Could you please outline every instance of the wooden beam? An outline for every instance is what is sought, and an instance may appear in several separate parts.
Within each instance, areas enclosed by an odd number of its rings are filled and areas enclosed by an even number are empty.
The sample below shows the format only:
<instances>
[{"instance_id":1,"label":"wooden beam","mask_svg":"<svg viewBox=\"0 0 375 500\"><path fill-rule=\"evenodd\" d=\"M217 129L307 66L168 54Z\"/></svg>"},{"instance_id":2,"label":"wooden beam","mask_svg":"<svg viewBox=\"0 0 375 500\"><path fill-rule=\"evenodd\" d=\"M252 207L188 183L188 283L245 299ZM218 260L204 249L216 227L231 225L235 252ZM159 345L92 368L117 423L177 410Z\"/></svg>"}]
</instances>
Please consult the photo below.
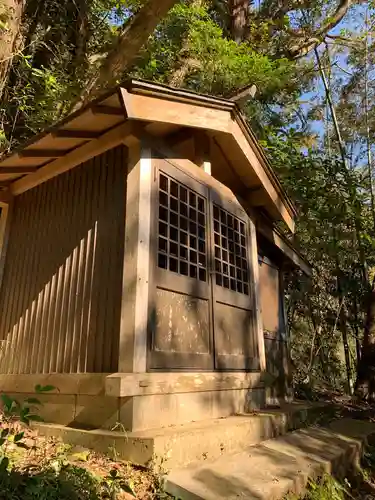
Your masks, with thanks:
<instances>
[{"instance_id":1,"label":"wooden beam","mask_svg":"<svg viewBox=\"0 0 375 500\"><path fill-rule=\"evenodd\" d=\"M38 169L38 167L26 166L12 166L10 167L6 166L4 167L0 166L0 175L9 174L20 174L20 175L24 174L28 174L34 172Z\"/></svg>"},{"instance_id":2,"label":"wooden beam","mask_svg":"<svg viewBox=\"0 0 375 500\"><path fill-rule=\"evenodd\" d=\"M137 139L132 134L133 128L131 123L127 122L120 125L104 134L99 138L88 142L68 153L62 158L52 161L40 168L35 172L27 176L13 182L10 187L12 194L15 196L29 190L62 173L70 170L80 164L112 148L121 143L128 145L133 144Z\"/></svg>"},{"instance_id":3,"label":"wooden beam","mask_svg":"<svg viewBox=\"0 0 375 500\"><path fill-rule=\"evenodd\" d=\"M68 130L60 129L62 130L57 130L51 133L52 136L58 138L62 138L83 139L94 139L98 138L101 134L101 133L91 131L81 130Z\"/></svg>"},{"instance_id":4,"label":"wooden beam","mask_svg":"<svg viewBox=\"0 0 375 500\"><path fill-rule=\"evenodd\" d=\"M151 96L133 94L121 88L121 96L129 119L172 124L189 127L225 132L229 132L232 119L230 111L205 107L171 100L167 102L165 100Z\"/></svg>"},{"instance_id":5,"label":"wooden beam","mask_svg":"<svg viewBox=\"0 0 375 500\"><path fill-rule=\"evenodd\" d=\"M26 158L56 158L65 156L68 151L64 150L58 150L30 149L26 149L19 152L18 156Z\"/></svg>"},{"instance_id":6,"label":"wooden beam","mask_svg":"<svg viewBox=\"0 0 375 500\"><path fill-rule=\"evenodd\" d=\"M93 114L103 114L117 116L124 116L124 113L122 109L123 108L110 106L102 105L95 105L90 108Z\"/></svg>"}]
</instances>

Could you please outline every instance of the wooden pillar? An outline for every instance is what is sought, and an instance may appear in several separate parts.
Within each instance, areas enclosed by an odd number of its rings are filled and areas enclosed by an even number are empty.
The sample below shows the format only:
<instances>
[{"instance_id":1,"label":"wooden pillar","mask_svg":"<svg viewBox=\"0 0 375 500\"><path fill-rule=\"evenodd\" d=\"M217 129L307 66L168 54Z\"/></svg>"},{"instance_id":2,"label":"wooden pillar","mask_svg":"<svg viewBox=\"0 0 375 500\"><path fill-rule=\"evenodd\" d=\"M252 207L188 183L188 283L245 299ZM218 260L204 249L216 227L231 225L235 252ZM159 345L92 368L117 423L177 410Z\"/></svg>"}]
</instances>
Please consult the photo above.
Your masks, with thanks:
<instances>
[{"instance_id":1,"label":"wooden pillar","mask_svg":"<svg viewBox=\"0 0 375 500\"><path fill-rule=\"evenodd\" d=\"M141 373L146 372L147 342L147 330L149 306L150 248L151 214L152 163L151 156L151 150L142 141L129 148L128 160L126 204L124 261L121 312L119 354L119 364L118 368L120 372Z\"/></svg>"},{"instance_id":2,"label":"wooden pillar","mask_svg":"<svg viewBox=\"0 0 375 500\"><path fill-rule=\"evenodd\" d=\"M256 228L253 221L249 216L250 236L250 260L252 276L252 280L254 284L253 293L253 301L254 319L255 335L257 339L259 356L260 370L265 372L266 368L266 361L263 328L261 311L260 292L259 266L258 259L258 253L256 232Z\"/></svg>"},{"instance_id":3,"label":"wooden pillar","mask_svg":"<svg viewBox=\"0 0 375 500\"><path fill-rule=\"evenodd\" d=\"M198 130L194 132L194 140L195 156L194 163L204 170L207 174L211 175L211 169L210 146L210 139L205 132Z\"/></svg>"}]
</instances>

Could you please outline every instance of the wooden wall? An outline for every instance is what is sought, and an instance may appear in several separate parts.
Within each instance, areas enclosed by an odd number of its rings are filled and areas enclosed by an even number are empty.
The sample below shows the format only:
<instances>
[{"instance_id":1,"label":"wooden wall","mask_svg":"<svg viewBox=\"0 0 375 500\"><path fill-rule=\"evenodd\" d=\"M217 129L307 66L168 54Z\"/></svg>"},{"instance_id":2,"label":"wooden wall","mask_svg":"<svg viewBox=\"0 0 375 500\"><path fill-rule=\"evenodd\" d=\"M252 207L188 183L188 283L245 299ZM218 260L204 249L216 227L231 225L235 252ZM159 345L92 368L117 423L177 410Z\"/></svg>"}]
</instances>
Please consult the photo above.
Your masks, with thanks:
<instances>
[{"instance_id":1,"label":"wooden wall","mask_svg":"<svg viewBox=\"0 0 375 500\"><path fill-rule=\"evenodd\" d=\"M267 246L259 249L259 260L260 298L262 314L266 359L266 368L268 373L272 374L276 379L271 391L271 396L276 398L288 395L289 381L289 358L287 336L287 327L283 307L283 288L281 271L277 258L270 253ZM260 243L264 245L264 241L259 237Z\"/></svg>"},{"instance_id":2,"label":"wooden wall","mask_svg":"<svg viewBox=\"0 0 375 500\"><path fill-rule=\"evenodd\" d=\"M111 372L117 371L125 208L126 148L118 147L15 198L4 276L0 296L0 373L49 373Z\"/></svg>"},{"instance_id":3,"label":"wooden wall","mask_svg":"<svg viewBox=\"0 0 375 500\"><path fill-rule=\"evenodd\" d=\"M260 298L262 313L263 328L265 336L276 337L285 333L285 325L282 307L282 293L280 279L280 271L278 267L267 259L259 260Z\"/></svg>"}]
</instances>

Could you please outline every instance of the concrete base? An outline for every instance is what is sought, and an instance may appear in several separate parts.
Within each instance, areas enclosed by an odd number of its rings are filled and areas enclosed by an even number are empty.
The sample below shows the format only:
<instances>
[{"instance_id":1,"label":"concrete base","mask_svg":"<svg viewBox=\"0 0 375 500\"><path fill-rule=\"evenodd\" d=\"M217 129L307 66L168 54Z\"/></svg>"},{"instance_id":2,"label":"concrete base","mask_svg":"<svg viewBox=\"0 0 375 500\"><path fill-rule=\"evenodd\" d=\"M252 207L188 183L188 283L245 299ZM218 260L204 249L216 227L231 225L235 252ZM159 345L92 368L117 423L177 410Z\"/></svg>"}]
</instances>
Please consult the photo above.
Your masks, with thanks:
<instances>
[{"instance_id":1,"label":"concrete base","mask_svg":"<svg viewBox=\"0 0 375 500\"><path fill-rule=\"evenodd\" d=\"M119 421L130 432L179 425L191 422L226 417L240 413L245 413L265 406L265 391L261 372L152 372L139 374L119 373L112 374L106 378L105 389L106 395L120 398L121 402L119 417Z\"/></svg>"},{"instance_id":2,"label":"concrete base","mask_svg":"<svg viewBox=\"0 0 375 500\"><path fill-rule=\"evenodd\" d=\"M300 403L285 405L283 409L268 411L261 411L251 414L243 414L220 419L213 419L200 422L192 422L178 426L126 433L122 432L110 432L103 430L83 430L49 424L37 424L39 431L43 435L60 437L68 443L87 447L144 465L153 462L155 466L162 464L163 468L181 467L199 461L212 460L222 455L237 452L250 445L258 444L264 440L284 434L289 430L301 427L316 422L326 409L321 405L308 405Z\"/></svg>"},{"instance_id":3,"label":"concrete base","mask_svg":"<svg viewBox=\"0 0 375 500\"><path fill-rule=\"evenodd\" d=\"M0 375L0 393L6 393L21 402L26 398L35 397L34 389L37 384L54 386L53 390L40 396L43 405L38 411L46 422L89 429L98 428L110 430L117 428L132 432L184 424L190 422L221 418L240 413L245 413L265 406L265 390L260 372L248 373L242 372L155 372L154 373L68 374Z\"/></svg>"},{"instance_id":4,"label":"concrete base","mask_svg":"<svg viewBox=\"0 0 375 500\"><path fill-rule=\"evenodd\" d=\"M167 492L182 500L236 500L243 498L249 500L279 500L289 493L300 495L304 492L309 478L316 478L325 473L343 474L349 467L357 464L362 451L363 444L370 435L375 435L375 424L351 419L336 420L327 428L312 427L294 432L282 437L266 441L260 445L249 448L245 451L220 458L215 461L197 466L172 471L167 478L166 485Z\"/></svg>"},{"instance_id":5,"label":"concrete base","mask_svg":"<svg viewBox=\"0 0 375 500\"><path fill-rule=\"evenodd\" d=\"M159 428L166 428L196 421L197 422L226 417L240 413L246 413L265 406L264 389L232 389L230 390L197 392L135 396L125 405L121 405L119 420L125 427L133 432Z\"/></svg>"}]
</instances>

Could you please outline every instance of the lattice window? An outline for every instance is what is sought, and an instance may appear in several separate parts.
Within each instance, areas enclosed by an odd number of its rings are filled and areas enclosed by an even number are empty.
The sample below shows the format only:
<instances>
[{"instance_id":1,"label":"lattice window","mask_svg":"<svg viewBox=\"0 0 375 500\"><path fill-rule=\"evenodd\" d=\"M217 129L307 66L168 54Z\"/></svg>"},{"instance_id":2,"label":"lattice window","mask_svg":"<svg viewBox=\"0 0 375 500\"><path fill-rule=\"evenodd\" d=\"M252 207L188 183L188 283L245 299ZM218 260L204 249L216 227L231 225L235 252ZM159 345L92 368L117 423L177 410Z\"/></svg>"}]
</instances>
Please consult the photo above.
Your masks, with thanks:
<instances>
[{"instance_id":1,"label":"lattice window","mask_svg":"<svg viewBox=\"0 0 375 500\"><path fill-rule=\"evenodd\" d=\"M249 274L247 254L247 240L245 223L225 210L215 205L213 207L214 234L215 256L215 268L216 284L225 288L245 294L249 296Z\"/></svg>"},{"instance_id":2,"label":"lattice window","mask_svg":"<svg viewBox=\"0 0 375 500\"><path fill-rule=\"evenodd\" d=\"M206 200L191 189L160 172L159 177L159 210L158 233L158 266L176 273L203 281L207 281L206 234Z\"/></svg>"}]
</instances>

